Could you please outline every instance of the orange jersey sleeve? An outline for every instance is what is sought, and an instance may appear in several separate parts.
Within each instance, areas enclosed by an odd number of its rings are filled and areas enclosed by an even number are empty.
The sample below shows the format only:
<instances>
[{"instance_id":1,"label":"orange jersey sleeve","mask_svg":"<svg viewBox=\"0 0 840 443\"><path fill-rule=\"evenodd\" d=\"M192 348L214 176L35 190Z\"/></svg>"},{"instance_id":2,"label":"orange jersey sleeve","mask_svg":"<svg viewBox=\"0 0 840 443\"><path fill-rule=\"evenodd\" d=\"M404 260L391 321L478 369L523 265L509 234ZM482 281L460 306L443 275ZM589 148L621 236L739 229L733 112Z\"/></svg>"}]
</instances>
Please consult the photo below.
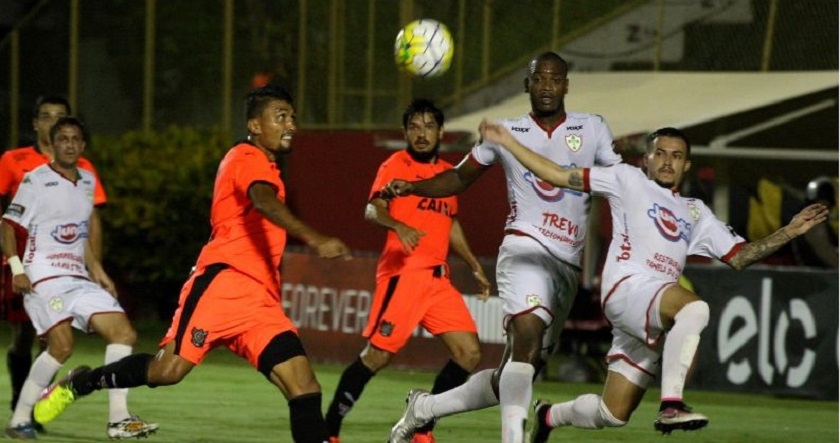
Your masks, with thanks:
<instances>
[{"instance_id":1,"label":"orange jersey sleeve","mask_svg":"<svg viewBox=\"0 0 840 443\"><path fill-rule=\"evenodd\" d=\"M50 162L50 158L33 146L29 146L6 151L0 158L0 195L7 196L11 198L15 195L20 184L25 174L39 166ZM96 178L96 186L94 192L94 205L98 206L106 203L107 199L101 180L91 162L84 157L80 157L78 163L79 168L92 172Z\"/></svg>"},{"instance_id":2,"label":"orange jersey sleeve","mask_svg":"<svg viewBox=\"0 0 840 443\"><path fill-rule=\"evenodd\" d=\"M223 263L264 283L279 295L279 266L286 243L286 231L272 223L256 211L248 195L248 189L256 182L266 182L276 189L278 199L285 202L285 188L280 176L280 171L274 162L270 162L266 154L251 144L242 143L231 148L220 163L214 186L210 219L212 231L210 240L201 251L197 264L199 268L215 263Z\"/></svg>"},{"instance_id":3,"label":"orange jersey sleeve","mask_svg":"<svg viewBox=\"0 0 840 443\"><path fill-rule=\"evenodd\" d=\"M445 263L448 255L450 233L453 220L459 210L457 197L432 198L415 196L407 196L393 199L389 202L389 214L395 219L425 233L415 250L408 254L404 251L402 244L394 231L388 231L383 252L380 258L377 270L377 278L393 275L408 270L433 267ZM394 154L381 165L371 189L370 199L377 197L381 188L393 179L418 180L432 177L438 173L452 168L451 164L439 159L434 163L422 163L415 161L405 150Z\"/></svg>"},{"instance_id":4,"label":"orange jersey sleeve","mask_svg":"<svg viewBox=\"0 0 840 443\"><path fill-rule=\"evenodd\" d=\"M0 194L12 198L16 193L19 186L22 181L25 174L43 164L49 163L49 157L37 150L32 146L17 148L4 153L0 159Z\"/></svg>"}]
</instances>

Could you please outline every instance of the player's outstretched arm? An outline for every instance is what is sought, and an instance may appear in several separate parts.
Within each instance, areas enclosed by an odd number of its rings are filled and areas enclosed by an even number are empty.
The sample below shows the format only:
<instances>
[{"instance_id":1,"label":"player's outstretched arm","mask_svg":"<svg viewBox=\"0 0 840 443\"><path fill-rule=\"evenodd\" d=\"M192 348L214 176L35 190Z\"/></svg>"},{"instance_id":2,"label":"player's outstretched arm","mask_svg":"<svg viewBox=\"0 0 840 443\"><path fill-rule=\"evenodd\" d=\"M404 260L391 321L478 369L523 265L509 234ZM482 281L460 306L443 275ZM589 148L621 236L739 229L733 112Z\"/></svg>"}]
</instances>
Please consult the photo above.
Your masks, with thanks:
<instances>
[{"instance_id":1,"label":"player's outstretched arm","mask_svg":"<svg viewBox=\"0 0 840 443\"><path fill-rule=\"evenodd\" d=\"M348 260L352 258L349 248L338 238L323 235L305 223L293 214L284 203L277 199L275 190L270 184L258 182L251 185L248 191L248 195L256 210L274 224L285 229L289 234L303 241L309 246L317 251L319 256L323 258L336 258L340 257Z\"/></svg>"},{"instance_id":2,"label":"player's outstretched arm","mask_svg":"<svg viewBox=\"0 0 840 443\"><path fill-rule=\"evenodd\" d=\"M483 140L502 146L514 155L520 163L542 179L556 186L577 190L584 190L583 170L579 168L563 168L539 154L532 151L524 146L515 139L505 127L499 124L492 123L485 119L480 124L479 131Z\"/></svg>"},{"instance_id":3,"label":"player's outstretched arm","mask_svg":"<svg viewBox=\"0 0 840 443\"><path fill-rule=\"evenodd\" d=\"M745 244L732 258L728 264L736 270L741 270L769 256L794 238L804 234L818 224L826 221L829 213L828 208L821 204L814 204L808 206L794 216L790 223L766 237L756 241Z\"/></svg>"},{"instance_id":4,"label":"player's outstretched arm","mask_svg":"<svg viewBox=\"0 0 840 443\"><path fill-rule=\"evenodd\" d=\"M457 167L441 172L430 178L417 181L393 180L384 187L381 193L384 198L391 198L409 195L415 195L435 198L446 197L458 194L465 190L483 174L484 169L465 158Z\"/></svg>"}]
</instances>

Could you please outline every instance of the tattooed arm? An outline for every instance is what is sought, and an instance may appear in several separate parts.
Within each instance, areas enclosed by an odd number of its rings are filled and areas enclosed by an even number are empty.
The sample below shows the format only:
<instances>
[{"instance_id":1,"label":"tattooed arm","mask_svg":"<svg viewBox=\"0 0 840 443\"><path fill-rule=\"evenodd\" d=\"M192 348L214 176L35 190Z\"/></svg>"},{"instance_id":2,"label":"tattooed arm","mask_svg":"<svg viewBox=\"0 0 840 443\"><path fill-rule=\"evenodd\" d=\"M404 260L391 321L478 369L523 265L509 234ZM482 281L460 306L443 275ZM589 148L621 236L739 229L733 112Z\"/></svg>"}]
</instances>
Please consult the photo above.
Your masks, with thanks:
<instances>
[{"instance_id":1,"label":"tattooed arm","mask_svg":"<svg viewBox=\"0 0 840 443\"><path fill-rule=\"evenodd\" d=\"M736 270L741 270L758 261L762 260L776 251L794 238L805 233L818 224L824 222L828 215L828 208L821 204L814 204L805 208L794 217L789 224L766 237L756 241L745 244L729 261L729 265Z\"/></svg>"},{"instance_id":2,"label":"tattooed arm","mask_svg":"<svg viewBox=\"0 0 840 443\"><path fill-rule=\"evenodd\" d=\"M565 168L532 151L521 144L512 136L504 126L486 121L481 122L479 129L482 139L501 145L506 149L524 166L542 179L556 186L582 191L584 190L583 168Z\"/></svg>"}]
</instances>

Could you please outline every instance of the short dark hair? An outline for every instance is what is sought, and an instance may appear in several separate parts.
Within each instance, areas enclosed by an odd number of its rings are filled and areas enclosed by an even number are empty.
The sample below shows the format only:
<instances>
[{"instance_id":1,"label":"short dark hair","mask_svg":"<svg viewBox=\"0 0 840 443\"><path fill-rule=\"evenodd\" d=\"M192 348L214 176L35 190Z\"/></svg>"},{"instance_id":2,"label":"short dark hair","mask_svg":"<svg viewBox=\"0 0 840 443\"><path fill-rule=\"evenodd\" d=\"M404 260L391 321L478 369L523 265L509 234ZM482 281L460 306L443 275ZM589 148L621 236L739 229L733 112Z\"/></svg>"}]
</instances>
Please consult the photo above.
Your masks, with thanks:
<instances>
[{"instance_id":1,"label":"short dark hair","mask_svg":"<svg viewBox=\"0 0 840 443\"><path fill-rule=\"evenodd\" d=\"M291 93L284 87L274 84L268 84L264 86L253 90L248 95L245 105L245 117L246 121L259 116L267 103L273 100L279 100L284 101L293 106L294 104Z\"/></svg>"},{"instance_id":2,"label":"short dark hair","mask_svg":"<svg viewBox=\"0 0 840 443\"><path fill-rule=\"evenodd\" d=\"M68 114L72 113L71 107L68 101L64 97L56 95L42 95L37 98L34 105L33 112L33 118L38 118L41 107L46 104L63 105L66 109Z\"/></svg>"},{"instance_id":3,"label":"short dark hair","mask_svg":"<svg viewBox=\"0 0 840 443\"><path fill-rule=\"evenodd\" d=\"M527 69L526 75L530 76L536 64L542 61L556 60L562 64L566 72L568 73L568 62L561 56L555 52L551 51L547 51L536 55L528 62Z\"/></svg>"},{"instance_id":4,"label":"short dark hair","mask_svg":"<svg viewBox=\"0 0 840 443\"><path fill-rule=\"evenodd\" d=\"M685 143L687 151L685 155L690 156L691 150L691 143L685 134L681 131L672 127L664 127L654 131L647 136L647 151L650 152L653 148L653 143L656 138L662 136L681 139Z\"/></svg>"},{"instance_id":5,"label":"short dark hair","mask_svg":"<svg viewBox=\"0 0 840 443\"><path fill-rule=\"evenodd\" d=\"M50 129L49 135L51 140L49 141L54 142L55 138L62 127L69 126L74 126L80 129L81 133L82 133L83 141L88 142L88 136L87 129L83 122L78 118L74 116L65 116L59 118L53 125Z\"/></svg>"},{"instance_id":6,"label":"short dark hair","mask_svg":"<svg viewBox=\"0 0 840 443\"><path fill-rule=\"evenodd\" d=\"M419 98L413 100L407 107L403 113L402 120L403 128L406 129L409 121L414 115L428 113L432 114L439 127L443 127L445 119L444 116L443 111L436 106L430 99Z\"/></svg>"}]
</instances>

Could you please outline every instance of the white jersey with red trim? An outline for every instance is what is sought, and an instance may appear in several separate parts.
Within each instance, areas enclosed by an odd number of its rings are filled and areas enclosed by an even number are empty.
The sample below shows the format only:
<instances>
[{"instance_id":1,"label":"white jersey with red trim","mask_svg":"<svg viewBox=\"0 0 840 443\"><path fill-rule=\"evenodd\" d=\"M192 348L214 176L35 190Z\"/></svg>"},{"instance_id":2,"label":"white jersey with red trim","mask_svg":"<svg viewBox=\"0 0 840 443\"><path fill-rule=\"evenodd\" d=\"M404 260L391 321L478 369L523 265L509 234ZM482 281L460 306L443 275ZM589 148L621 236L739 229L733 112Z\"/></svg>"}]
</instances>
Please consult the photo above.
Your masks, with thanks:
<instances>
[{"instance_id":1,"label":"white jersey with red trim","mask_svg":"<svg viewBox=\"0 0 840 443\"><path fill-rule=\"evenodd\" d=\"M47 164L36 168L26 175L12 201L3 216L4 220L17 224L28 231L25 252L21 258L27 275L33 284L48 278L59 276L74 276L88 278L84 257L85 246L88 235L88 221L92 213L95 182L95 177L88 171L77 168L80 178L75 182L69 180Z\"/></svg>"},{"instance_id":2,"label":"white jersey with red trim","mask_svg":"<svg viewBox=\"0 0 840 443\"><path fill-rule=\"evenodd\" d=\"M621 164L606 168L592 168L584 171L584 187L593 193L605 196L609 203L612 221L612 237L602 276L602 287L605 293L626 275L645 274L664 280L676 282L683 271L688 255L700 255L725 261L746 241L730 227L715 217L711 210L699 199L683 197L649 179L641 169L627 164Z\"/></svg>"},{"instance_id":3,"label":"white jersey with red trim","mask_svg":"<svg viewBox=\"0 0 840 443\"><path fill-rule=\"evenodd\" d=\"M496 144L482 143L473 148L470 157L484 167L500 162L505 172L510 210L506 224L506 231L518 232L532 237L548 249L553 256L579 267L587 226L586 219L591 198L585 193L556 187L540 179L527 169L509 152ZM613 136L605 121L598 115L578 113L567 113L566 118L553 128L545 129L529 114L501 122L521 144L564 167L588 167L596 165L607 166L621 162L621 158L613 149Z\"/></svg>"}]
</instances>

